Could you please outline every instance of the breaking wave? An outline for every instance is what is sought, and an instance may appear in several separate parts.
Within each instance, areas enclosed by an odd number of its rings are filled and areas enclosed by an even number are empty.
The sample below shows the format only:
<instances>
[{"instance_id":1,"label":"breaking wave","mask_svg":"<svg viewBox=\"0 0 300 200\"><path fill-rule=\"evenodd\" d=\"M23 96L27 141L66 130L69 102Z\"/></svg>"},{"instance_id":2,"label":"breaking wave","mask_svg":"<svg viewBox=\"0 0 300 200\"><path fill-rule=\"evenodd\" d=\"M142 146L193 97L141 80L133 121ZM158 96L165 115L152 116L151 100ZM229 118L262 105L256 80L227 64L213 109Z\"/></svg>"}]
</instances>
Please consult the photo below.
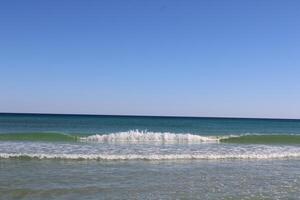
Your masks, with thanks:
<instances>
[{"instance_id":1,"label":"breaking wave","mask_svg":"<svg viewBox=\"0 0 300 200\"><path fill-rule=\"evenodd\" d=\"M145 143L149 142L168 143L210 143L217 142L219 141L218 137L212 136L204 136L188 134L178 134L165 132L163 133L155 132L139 131L138 130L134 131L123 132L108 134L100 135L98 134L86 137L81 137L79 141L96 142L121 143Z\"/></svg>"},{"instance_id":2,"label":"breaking wave","mask_svg":"<svg viewBox=\"0 0 300 200\"><path fill-rule=\"evenodd\" d=\"M71 134L59 133L40 132L34 133L0 133L0 141L46 141L55 142L60 141L71 142L81 142L104 143L160 143L164 144L195 143L226 143L249 144L300 144L300 134L290 135L280 134L282 135L264 134L246 134L236 135L214 136L207 136L195 134L185 133L156 132L155 132L134 130L129 131L106 134L98 134L86 136L81 135L81 136Z\"/></svg>"},{"instance_id":3,"label":"breaking wave","mask_svg":"<svg viewBox=\"0 0 300 200\"><path fill-rule=\"evenodd\" d=\"M132 131L122 132L100 135L94 135L82 137L57 133L15 134L2 134L0 137L0 159L56 159L79 160L215 160L238 159L300 159L300 135L244 135L212 136L204 136L189 134L182 134L139 131ZM56 141L65 141L63 142L54 142Z\"/></svg>"}]
</instances>

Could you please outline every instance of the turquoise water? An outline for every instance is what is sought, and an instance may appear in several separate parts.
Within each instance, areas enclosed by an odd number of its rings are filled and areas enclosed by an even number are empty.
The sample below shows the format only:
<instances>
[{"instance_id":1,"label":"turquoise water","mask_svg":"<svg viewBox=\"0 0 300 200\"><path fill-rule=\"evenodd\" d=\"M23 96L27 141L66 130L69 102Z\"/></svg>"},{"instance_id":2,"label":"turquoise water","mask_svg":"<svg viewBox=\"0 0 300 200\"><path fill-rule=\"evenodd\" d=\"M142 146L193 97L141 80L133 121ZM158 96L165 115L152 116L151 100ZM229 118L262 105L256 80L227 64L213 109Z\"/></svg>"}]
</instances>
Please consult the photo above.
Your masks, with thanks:
<instances>
[{"instance_id":1,"label":"turquoise water","mask_svg":"<svg viewBox=\"0 0 300 200\"><path fill-rule=\"evenodd\" d=\"M5 114L0 114L0 199L177 199L297 199L300 195L300 124L300 120L258 119L220 118L149 117L72 115Z\"/></svg>"},{"instance_id":2,"label":"turquoise water","mask_svg":"<svg viewBox=\"0 0 300 200\"><path fill-rule=\"evenodd\" d=\"M73 134L85 134L90 135L98 133L99 134L105 134L135 130L157 132L190 133L200 135L215 135L238 134L244 134L248 133L255 134L300 134L300 120L256 119L221 118L199 118L177 117L141 117L119 116L104 116L82 115L49 115L27 114L0 114L0 133L9 133L24 132L28 133L33 132L59 132Z\"/></svg>"}]
</instances>

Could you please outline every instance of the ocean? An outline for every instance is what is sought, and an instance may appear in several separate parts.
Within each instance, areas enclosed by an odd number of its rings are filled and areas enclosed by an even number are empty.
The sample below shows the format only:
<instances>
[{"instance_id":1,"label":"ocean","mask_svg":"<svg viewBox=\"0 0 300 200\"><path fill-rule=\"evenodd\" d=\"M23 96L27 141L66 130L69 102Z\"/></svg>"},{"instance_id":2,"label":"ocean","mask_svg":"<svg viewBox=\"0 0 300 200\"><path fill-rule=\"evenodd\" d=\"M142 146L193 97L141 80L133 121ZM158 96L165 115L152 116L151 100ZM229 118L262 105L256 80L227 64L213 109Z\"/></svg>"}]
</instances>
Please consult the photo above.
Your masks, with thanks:
<instances>
[{"instance_id":1,"label":"ocean","mask_svg":"<svg viewBox=\"0 0 300 200\"><path fill-rule=\"evenodd\" d=\"M0 114L0 199L300 199L300 120L284 119L259 119L180 117L113 116L91 115L22 114Z\"/></svg>"}]
</instances>

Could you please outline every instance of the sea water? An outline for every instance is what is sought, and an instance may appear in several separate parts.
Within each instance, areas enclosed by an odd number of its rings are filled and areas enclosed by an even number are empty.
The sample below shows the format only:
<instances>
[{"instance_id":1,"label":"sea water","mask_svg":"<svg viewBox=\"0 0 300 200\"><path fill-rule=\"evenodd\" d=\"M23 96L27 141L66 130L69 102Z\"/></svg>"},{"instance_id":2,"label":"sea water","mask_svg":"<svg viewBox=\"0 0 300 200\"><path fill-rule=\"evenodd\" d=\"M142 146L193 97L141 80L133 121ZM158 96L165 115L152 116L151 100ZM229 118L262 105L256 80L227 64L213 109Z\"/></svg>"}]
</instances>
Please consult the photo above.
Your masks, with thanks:
<instances>
[{"instance_id":1,"label":"sea water","mask_svg":"<svg viewBox=\"0 0 300 200\"><path fill-rule=\"evenodd\" d=\"M300 120L272 119L205 118L179 117L100 116L92 115L50 115L28 114L0 114L0 199L134 199L300 199Z\"/></svg>"}]
</instances>

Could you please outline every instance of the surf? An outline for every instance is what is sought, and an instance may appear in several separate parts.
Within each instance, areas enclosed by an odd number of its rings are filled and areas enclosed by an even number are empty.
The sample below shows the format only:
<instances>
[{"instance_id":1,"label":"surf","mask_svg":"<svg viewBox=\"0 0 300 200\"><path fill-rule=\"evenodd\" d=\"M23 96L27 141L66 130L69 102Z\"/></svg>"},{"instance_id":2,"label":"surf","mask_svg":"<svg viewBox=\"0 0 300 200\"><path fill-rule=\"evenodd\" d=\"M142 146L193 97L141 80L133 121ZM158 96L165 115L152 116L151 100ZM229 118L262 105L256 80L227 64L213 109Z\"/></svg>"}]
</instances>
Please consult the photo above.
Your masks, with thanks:
<instances>
[{"instance_id":1,"label":"surf","mask_svg":"<svg viewBox=\"0 0 300 200\"><path fill-rule=\"evenodd\" d=\"M85 137L80 137L80 141L91 142L97 142L102 143L100 142L117 143L153 143L151 142L160 143L214 143L219 141L220 140L216 137L212 136L207 136L195 135L187 133L185 134L179 134L167 132L152 132L135 130L131 130L131 131L106 134L100 135L98 134Z\"/></svg>"},{"instance_id":2,"label":"surf","mask_svg":"<svg viewBox=\"0 0 300 200\"><path fill-rule=\"evenodd\" d=\"M279 144L288 145L295 145L300 144L300 134L253 134L227 135L205 135L186 133L158 132L145 131L135 130L128 130L130 131L119 132L104 134L83 135L77 134L70 134L55 132L43 132L21 133L0 133L0 141L29 141L36 142L40 141L57 142L66 142L103 143L109 143L113 144L124 143L128 143L132 144L137 143L143 143L174 144L193 144L200 143L198 144L211 143L220 143L243 144L262 144L275 145Z\"/></svg>"},{"instance_id":3,"label":"surf","mask_svg":"<svg viewBox=\"0 0 300 200\"><path fill-rule=\"evenodd\" d=\"M123 154L125 155L119 154L110 155L104 154L50 154L28 153L0 153L0 159L47 159L70 160L105 160L109 161L128 160L146 160L150 161L161 160L258 160L281 159L296 159L300 158L300 152L285 152L281 153L259 154L248 153L242 154L207 154L203 155L199 154L164 154L166 155L156 154L145 155L137 154Z\"/></svg>"}]
</instances>

